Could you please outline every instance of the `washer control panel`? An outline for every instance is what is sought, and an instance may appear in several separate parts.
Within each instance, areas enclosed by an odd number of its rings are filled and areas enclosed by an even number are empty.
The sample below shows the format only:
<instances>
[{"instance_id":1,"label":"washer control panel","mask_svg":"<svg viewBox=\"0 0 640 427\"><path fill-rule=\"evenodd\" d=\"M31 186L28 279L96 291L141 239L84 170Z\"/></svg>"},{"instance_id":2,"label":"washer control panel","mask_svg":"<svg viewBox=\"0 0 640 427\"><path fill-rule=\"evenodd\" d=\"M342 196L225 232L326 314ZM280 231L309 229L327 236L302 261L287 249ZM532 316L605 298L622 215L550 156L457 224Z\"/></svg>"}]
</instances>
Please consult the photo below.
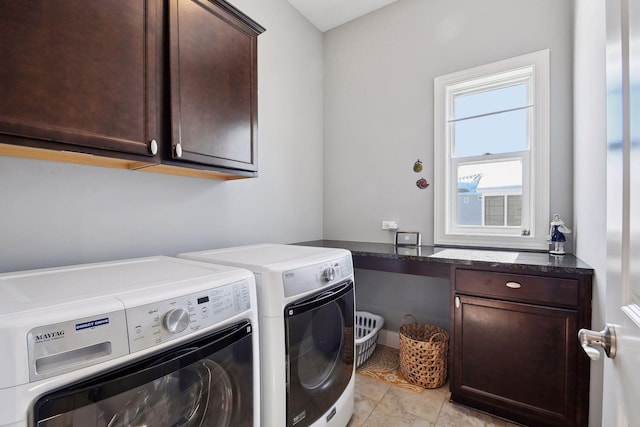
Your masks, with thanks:
<instances>
[{"instance_id":1,"label":"washer control panel","mask_svg":"<svg viewBox=\"0 0 640 427\"><path fill-rule=\"evenodd\" d=\"M52 377L127 355L129 351L127 340L123 332L126 326L126 316L121 304L103 305L113 310L88 317L79 318L63 322L39 326L30 330L27 336L27 340L29 360L29 381L33 382Z\"/></svg>"},{"instance_id":2,"label":"washer control panel","mask_svg":"<svg viewBox=\"0 0 640 427\"><path fill-rule=\"evenodd\" d=\"M218 323L250 309L250 290L247 280L237 282L204 291L130 308L126 310L130 352L136 352L189 334Z\"/></svg>"},{"instance_id":3,"label":"washer control panel","mask_svg":"<svg viewBox=\"0 0 640 427\"><path fill-rule=\"evenodd\" d=\"M289 297L305 293L311 290L318 289L330 284L344 279L353 274L352 259L350 255L305 267L289 270L283 272L284 296Z\"/></svg>"}]
</instances>

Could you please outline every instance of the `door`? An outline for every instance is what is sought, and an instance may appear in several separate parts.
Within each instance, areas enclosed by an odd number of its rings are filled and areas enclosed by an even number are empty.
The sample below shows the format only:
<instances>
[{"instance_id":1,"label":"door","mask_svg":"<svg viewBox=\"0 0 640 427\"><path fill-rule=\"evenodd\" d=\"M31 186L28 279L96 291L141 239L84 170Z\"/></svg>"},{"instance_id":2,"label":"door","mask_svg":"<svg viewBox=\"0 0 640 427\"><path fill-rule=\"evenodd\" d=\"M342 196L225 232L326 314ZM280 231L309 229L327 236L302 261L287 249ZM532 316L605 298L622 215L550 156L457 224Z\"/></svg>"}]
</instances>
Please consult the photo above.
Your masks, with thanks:
<instances>
[{"instance_id":1,"label":"door","mask_svg":"<svg viewBox=\"0 0 640 427\"><path fill-rule=\"evenodd\" d=\"M614 357L604 361L603 426L637 426L640 422L640 329L640 130L640 10L640 2L633 0L607 0L607 218L607 238L606 323L614 325L618 350Z\"/></svg>"},{"instance_id":2,"label":"door","mask_svg":"<svg viewBox=\"0 0 640 427\"><path fill-rule=\"evenodd\" d=\"M15 144L50 147L83 152L96 149L147 156L156 155L156 108L156 45L156 1L134 1L104 0L93 2L78 0L58 1L0 2L0 130L0 137Z\"/></svg>"},{"instance_id":3,"label":"door","mask_svg":"<svg viewBox=\"0 0 640 427\"><path fill-rule=\"evenodd\" d=\"M154 426L193 427L199 426L240 427L253 427L253 386L252 329L249 321L243 321L199 339L81 383L71 385L43 396L35 404L33 425L37 427L101 426L110 427L140 426L145 425Z\"/></svg>"},{"instance_id":4,"label":"door","mask_svg":"<svg viewBox=\"0 0 640 427\"><path fill-rule=\"evenodd\" d=\"M331 289L322 292L307 299L290 304L285 307L286 359L287 363L287 425L301 427L311 425L332 408L343 394L353 375L354 367L354 293L352 281L347 281ZM327 421L335 414L335 410L327 415Z\"/></svg>"},{"instance_id":5,"label":"door","mask_svg":"<svg viewBox=\"0 0 640 427\"><path fill-rule=\"evenodd\" d=\"M454 359L451 386L453 400L517 421L536 426L563 426L576 425L576 372L578 343L575 337L579 315L576 310L558 308L463 295L458 295L454 312Z\"/></svg>"},{"instance_id":6,"label":"door","mask_svg":"<svg viewBox=\"0 0 640 427\"><path fill-rule=\"evenodd\" d=\"M257 36L265 29L228 6L227 2L216 0L200 0L188 1L170 0L169 5L170 72L171 92L172 159L255 172L257 167Z\"/></svg>"}]
</instances>

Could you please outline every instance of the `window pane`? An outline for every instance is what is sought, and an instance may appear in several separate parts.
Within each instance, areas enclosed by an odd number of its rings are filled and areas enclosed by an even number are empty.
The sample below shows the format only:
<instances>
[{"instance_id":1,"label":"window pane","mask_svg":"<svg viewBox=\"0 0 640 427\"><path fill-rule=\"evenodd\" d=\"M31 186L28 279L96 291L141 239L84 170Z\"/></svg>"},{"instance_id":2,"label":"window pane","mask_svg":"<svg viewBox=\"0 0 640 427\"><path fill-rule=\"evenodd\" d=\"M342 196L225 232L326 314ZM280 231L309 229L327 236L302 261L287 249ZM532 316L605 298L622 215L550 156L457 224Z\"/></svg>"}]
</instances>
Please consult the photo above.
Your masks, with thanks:
<instances>
[{"instance_id":1,"label":"window pane","mask_svg":"<svg viewBox=\"0 0 640 427\"><path fill-rule=\"evenodd\" d=\"M465 163L459 164L458 169L458 192L471 192L475 191L480 192L503 190L503 194L508 189L510 194L516 193L521 195L522 183L522 162L519 158L514 160L487 162Z\"/></svg>"},{"instance_id":2,"label":"window pane","mask_svg":"<svg viewBox=\"0 0 640 427\"><path fill-rule=\"evenodd\" d=\"M457 218L459 226L482 226L484 221L484 226L521 226L522 172L522 161L518 159L505 161L465 163L458 165L457 187L458 195L458 213ZM507 216L505 224L505 203L507 203Z\"/></svg>"},{"instance_id":3,"label":"window pane","mask_svg":"<svg viewBox=\"0 0 640 427\"><path fill-rule=\"evenodd\" d=\"M504 196L489 196L485 198L485 225L490 226L504 226Z\"/></svg>"},{"instance_id":4,"label":"window pane","mask_svg":"<svg viewBox=\"0 0 640 427\"><path fill-rule=\"evenodd\" d=\"M518 110L509 112L486 116L450 123L449 126L454 126L453 138L454 156L459 157L475 156L487 153L495 154L508 152L523 151L527 149L527 110Z\"/></svg>"},{"instance_id":5,"label":"window pane","mask_svg":"<svg viewBox=\"0 0 640 427\"><path fill-rule=\"evenodd\" d=\"M507 198L507 226L521 226L521 219L522 199L521 195L508 195Z\"/></svg>"},{"instance_id":6,"label":"window pane","mask_svg":"<svg viewBox=\"0 0 640 427\"><path fill-rule=\"evenodd\" d=\"M527 84L523 83L518 85L471 94L455 96L454 101L454 110L453 119L456 120L463 118L512 109L515 108L521 108L527 106Z\"/></svg>"},{"instance_id":7,"label":"window pane","mask_svg":"<svg viewBox=\"0 0 640 427\"><path fill-rule=\"evenodd\" d=\"M458 193L458 225L463 226L482 226L482 206L483 200L482 196L478 194Z\"/></svg>"}]
</instances>

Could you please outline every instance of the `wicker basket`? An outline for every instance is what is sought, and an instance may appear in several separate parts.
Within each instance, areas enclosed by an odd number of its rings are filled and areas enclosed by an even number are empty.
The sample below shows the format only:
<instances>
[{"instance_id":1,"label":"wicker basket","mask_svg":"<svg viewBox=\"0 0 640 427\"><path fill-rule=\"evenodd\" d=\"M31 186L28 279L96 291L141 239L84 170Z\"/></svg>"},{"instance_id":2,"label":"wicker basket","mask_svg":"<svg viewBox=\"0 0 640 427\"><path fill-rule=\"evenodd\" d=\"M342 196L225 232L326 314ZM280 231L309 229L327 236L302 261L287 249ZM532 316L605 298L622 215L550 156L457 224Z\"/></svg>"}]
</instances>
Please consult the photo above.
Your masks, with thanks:
<instances>
[{"instance_id":1,"label":"wicker basket","mask_svg":"<svg viewBox=\"0 0 640 427\"><path fill-rule=\"evenodd\" d=\"M446 383L449 334L445 330L436 326L425 324L419 324L413 315L404 315L404 321L399 332L399 347L400 371L403 377L410 383L426 388L438 388ZM412 319L412 323L407 323L408 318Z\"/></svg>"},{"instance_id":2,"label":"wicker basket","mask_svg":"<svg viewBox=\"0 0 640 427\"><path fill-rule=\"evenodd\" d=\"M384 317L363 311L356 311L356 336L355 340L356 350L356 367L358 367L364 363L371 355L375 349L379 333L384 323Z\"/></svg>"}]
</instances>

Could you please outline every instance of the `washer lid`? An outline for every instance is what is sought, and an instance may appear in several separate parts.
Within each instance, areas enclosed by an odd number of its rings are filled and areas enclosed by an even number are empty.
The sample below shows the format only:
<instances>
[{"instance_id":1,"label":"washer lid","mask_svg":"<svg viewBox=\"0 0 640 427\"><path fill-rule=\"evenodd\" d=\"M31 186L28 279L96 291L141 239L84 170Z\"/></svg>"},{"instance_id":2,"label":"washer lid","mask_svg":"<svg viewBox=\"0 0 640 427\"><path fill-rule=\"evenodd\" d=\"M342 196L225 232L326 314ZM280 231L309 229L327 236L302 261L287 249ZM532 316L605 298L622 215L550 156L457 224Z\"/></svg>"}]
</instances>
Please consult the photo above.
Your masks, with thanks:
<instances>
[{"instance_id":1,"label":"washer lid","mask_svg":"<svg viewBox=\"0 0 640 427\"><path fill-rule=\"evenodd\" d=\"M180 257L209 262L214 262L246 268L255 272L263 267L270 270L284 270L327 261L334 258L349 255L349 251L343 249L277 244L258 244L252 245L226 248L179 254Z\"/></svg>"},{"instance_id":2,"label":"washer lid","mask_svg":"<svg viewBox=\"0 0 640 427\"><path fill-rule=\"evenodd\" d=\"M127 299L145 299L150 301L166 298L176 293L183 294L190 292L184 285L196 282L210 288L216 285L211 282L228 283L246 276L247 272L224 266L192 262L180 259L160 256L127 260L25 271L21 272L0 274L0 319L4 316L44 308L90 300L103 297L116 297L127 305Z\"/></svg>"}]
</instances>

